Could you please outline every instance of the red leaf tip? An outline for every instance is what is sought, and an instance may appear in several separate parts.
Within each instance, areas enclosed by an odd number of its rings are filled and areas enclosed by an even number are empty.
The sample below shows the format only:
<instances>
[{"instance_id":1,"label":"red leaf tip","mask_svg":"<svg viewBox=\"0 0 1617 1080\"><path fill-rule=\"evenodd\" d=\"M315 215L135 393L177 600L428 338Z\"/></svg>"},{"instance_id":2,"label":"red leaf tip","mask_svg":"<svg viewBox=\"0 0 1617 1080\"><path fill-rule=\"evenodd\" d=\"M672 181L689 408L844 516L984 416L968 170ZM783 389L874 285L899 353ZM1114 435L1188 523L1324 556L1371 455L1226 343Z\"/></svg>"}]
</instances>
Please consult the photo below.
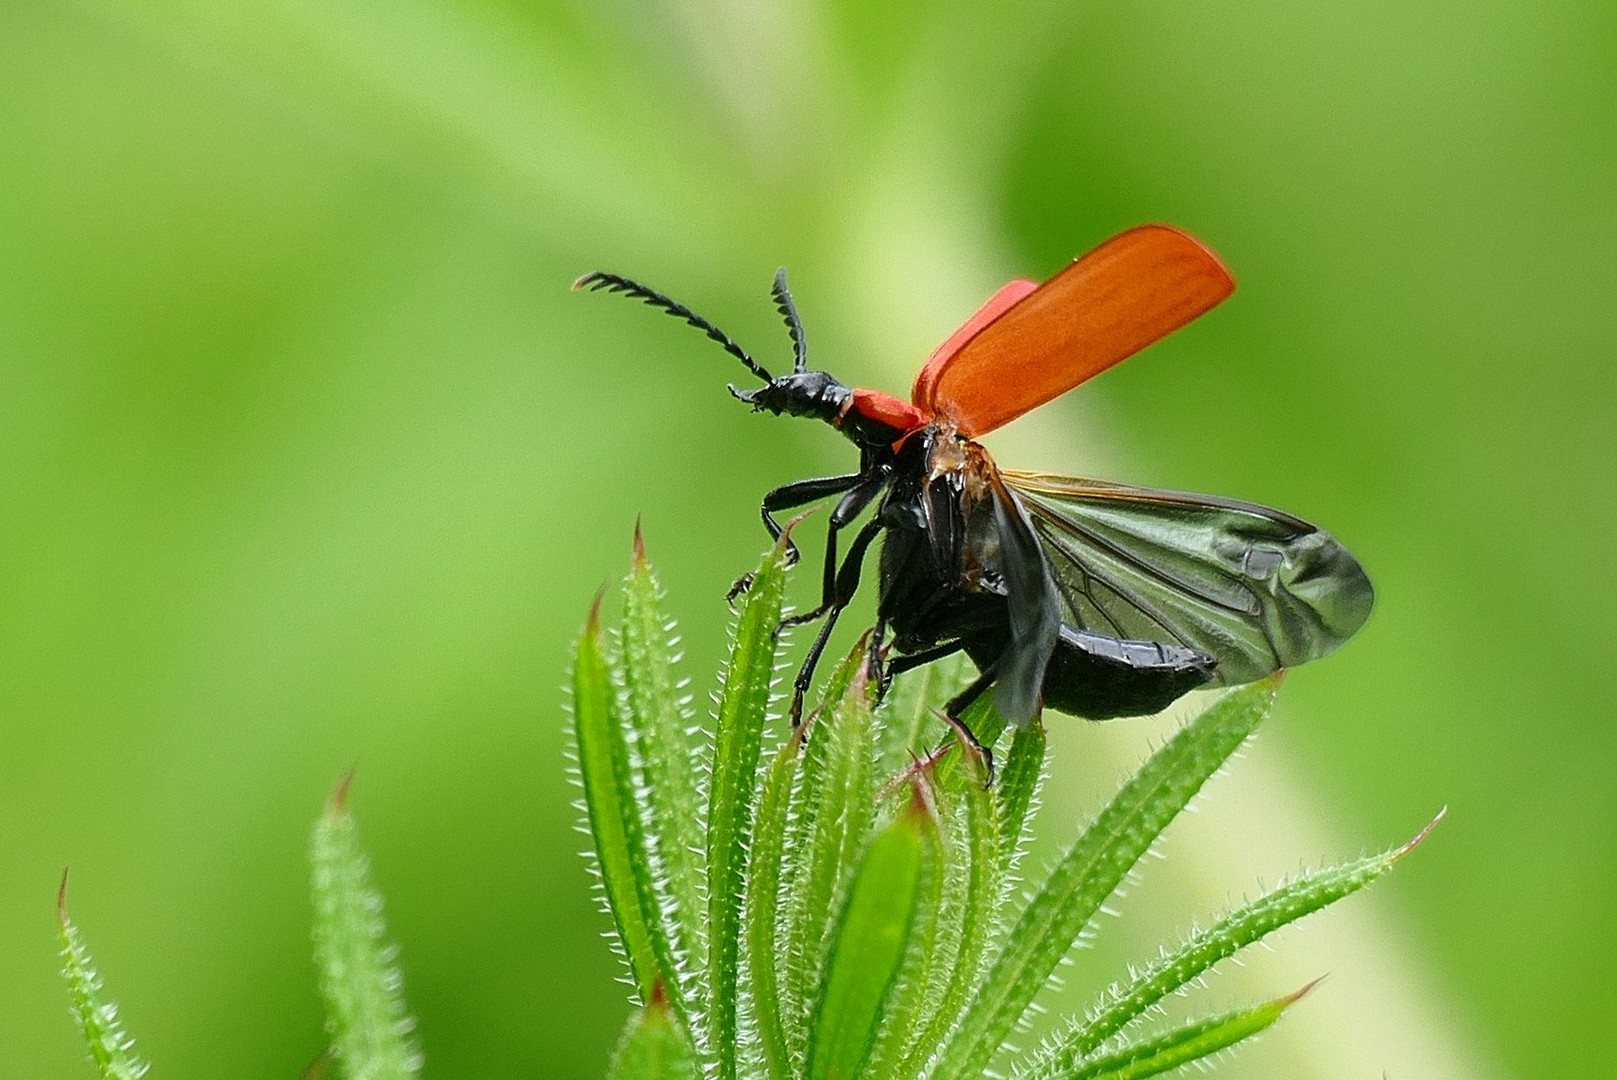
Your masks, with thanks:
<instances>
[{"instance_id":1,"label":"red leaf tip","mask_svg":"<svg viewBox=\"0 0 1617 1080\"><path fill-rule=\"evenodd\" d=\"M600 633L601 607L609 584L603 583L593 598L586 626L586 633L596 637Z\"/></svg>"},{"instance_id":2,"label":"red leaf tip","mask_svg":"<svg viewBox=\"0 0 1617 1080\"><path fill-rule=\"evenodd\" d=\"M820 509L818 506L811 506L789 520L784 526L776 546L784 547L787 543L793 530L797 525Z\"/></svg>"},{"instance_id":3,"label":"red leaf tip","mask_svg":"<svg viewBox=\"0 0 1617 1080\"><path fill-rule=\"evenodd\" d=\"M934 772L931 767L910 769L908 775L911 796L907 812L913 817L930 819L935 823L939 817L935 795Z\"/></svg>"},{"instance_id":4,"label":"red leaf tip","mask_svg":"<svg viewBox=\"0 0 1617 1080\"><path fill-rule=\"evenodd\" d=\"M1309 994L1330 976L1326 974L1316 978L1293 993L1277 1000L1277 1004L1284 1008L1288 1008L1295 1004Z\"/></svg>"},{"instance_id":5,"label":"red leaf tip","mask_svg":"<svg viewBox=\"0 0 1617 1080\"><path fill-rule=\"evenodd\" d=\"M884 802L905 785L918 783L923 776L928 784L932 783L937 765L953 744L945 743L922 757L918 757L913 750L908 751L910 759L909 765L883 786L880 792L878 802Z\"/></svg>"},{"instance_id":6,"label":"red leaf tip","mask_svg":"<svg viewBox=\"0 0 1617 1080\"><path fill-rule=\"evenodd\" d=\"M356 767L350 767L339 779L332 792L329 803L330 811L334 814L345 813L352 784L355 777Z\"/></svg>"},{"instance_id":7,"label":"red leaf tip","mask_svg":"<svg viewBox=\"0 0 1617 1080\"><path fill-rule=\"evenodd\" d=\"M330 1072L335 1060L333 1054L328 1051L319 1055L306 1066L301 1075L300 1080L323 1080Z\"/></svg>"},{"instance_id":8,"label":"red leaf tip","mask_svg":"<svg viewBox=\"0 0 1617 1080\"><path fill-rule=\"evenodd\" d=\"M1422 843L1446 816L1449 808L1445 805L1418 833L1393 853L1394 860L1402 859Z\"/></svg>"}]
</instances>

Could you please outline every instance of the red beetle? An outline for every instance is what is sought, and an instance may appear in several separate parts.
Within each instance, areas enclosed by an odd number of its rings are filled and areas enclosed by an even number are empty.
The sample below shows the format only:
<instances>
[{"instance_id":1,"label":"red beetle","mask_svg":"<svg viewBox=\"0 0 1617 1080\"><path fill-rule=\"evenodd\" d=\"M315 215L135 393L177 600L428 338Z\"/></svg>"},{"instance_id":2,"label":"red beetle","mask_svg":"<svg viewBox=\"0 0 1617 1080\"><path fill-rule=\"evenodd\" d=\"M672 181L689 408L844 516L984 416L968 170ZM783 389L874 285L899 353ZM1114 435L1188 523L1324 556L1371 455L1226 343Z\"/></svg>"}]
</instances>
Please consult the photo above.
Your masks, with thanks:
<instances>
[{"instance_id":1,"label":"red beetle","mask_svg":"<svg viewBox=\"0 0 1617 1080\"><path fill-rule=\"evenodd\" d=\"M632 295L701 329L766 382L757 389L730 391L755 409L823 419L860 448L859 469L846 475L797 481L768 492L761 507L765 526L778 539L777 512L838 494L829 524L821 605L787 622L825 621L795 680L794 721L835 622L857 589L864 557L878 535L884 536L872 664L879 667L888 633L896 653L880 678L965 650L980 673L945 709L952 719L992 684L997 709L1010 724L1026 725L1043 705L1091 719L1155 713L1191 689L1208 683L1239 684L1326 655L1353 634L1369 616L1374 592L1361 566L1331 535L1289 514L1251 503L1044 474L1001 470L975 439L1084 382L1209 310L1232 292L1235 284L1220 260L1197 240L1174 228L1146 224L1109 239L1042 284L1020 279L1007 284L932 354L915 378L909 403L877 390L847 387L825 372L808 370L803 330L781 270L772 290L795 347L794 370L775 378L712 323L658 292L614 274L588 273L574 285ZM874 503L877 507L838 562L838 534Z\"/></svg>"}]
</instances>

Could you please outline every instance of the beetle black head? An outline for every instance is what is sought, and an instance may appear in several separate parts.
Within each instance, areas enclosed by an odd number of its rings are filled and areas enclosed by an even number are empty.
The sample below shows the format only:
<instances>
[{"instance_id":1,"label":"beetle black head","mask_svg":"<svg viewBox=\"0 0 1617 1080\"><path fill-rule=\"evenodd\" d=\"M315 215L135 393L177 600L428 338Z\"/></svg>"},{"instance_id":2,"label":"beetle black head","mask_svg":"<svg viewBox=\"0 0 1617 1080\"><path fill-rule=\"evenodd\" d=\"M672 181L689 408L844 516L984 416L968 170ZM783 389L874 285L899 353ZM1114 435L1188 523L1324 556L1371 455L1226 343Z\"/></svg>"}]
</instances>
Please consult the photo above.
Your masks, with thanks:
<instances>
[{"instance_id":1,"label":"beetle black head","mask_svg":"<svg viewBox=\"0 0 1617 1080\"><path fill-rule=\"evenodd\" d=\"M847 407L851 391L826 372L808 370L806 363L806 342L800 318L787 285L785 268L779 268L771 288L776 307L787 327L793 344L794 368L790 374L769 379L766 386L750 390L742 390L730 384L729 391L739 400L751 405L755 411L768 411L776 415L786 414L813 418L836 424Z\"/></svg>"},{"instance_id":2,"label":"beetle black head","mask_svg":"<svg viewBox=\"0 0 1617 1080\"><path fill-rule=\"evenodd\" d=\"M752 406L755 411L768 411L777 415L786 414L813 418L836 424L846 408L852 391L824 371L797 370L789 374L772 379L766 386L744 391L731 384L728 389L737 399Z\"/></svg>"}]
</instances>

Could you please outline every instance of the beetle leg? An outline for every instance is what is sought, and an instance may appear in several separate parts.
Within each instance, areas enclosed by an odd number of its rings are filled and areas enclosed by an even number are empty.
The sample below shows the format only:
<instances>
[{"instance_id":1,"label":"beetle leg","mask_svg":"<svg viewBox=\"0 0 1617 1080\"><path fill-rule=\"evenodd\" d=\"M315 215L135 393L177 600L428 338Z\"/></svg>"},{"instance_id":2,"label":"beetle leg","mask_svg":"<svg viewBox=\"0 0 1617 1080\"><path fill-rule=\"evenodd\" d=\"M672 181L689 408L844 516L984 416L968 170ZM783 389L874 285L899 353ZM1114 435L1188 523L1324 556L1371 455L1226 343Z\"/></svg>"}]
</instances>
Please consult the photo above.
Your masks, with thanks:
<instances>
[{"instance_id":1,"label":"beetle leg","mask_svg":"<svg viewBox=\"0 0 1617 1080\"><path fill-rule=\"evenodd\" d=\"M865 669L867 680L877 688L875 702L878 706L885 696L886 684L891 681L884 671L883 649L887 630L886 619L879 618L870 632Z\"/></svg>"},{"instance_id":2,"label":"beetle leg","mask_svg":"<svg viewBox=\"0 0 1617 1080\"><path fill-rule=\"evenodd\" d=\"M823 575L821 603L812 610L783 619L781 626L797 626L812 622L828 614L834 608L845 606L857 587L858 579L857 566L854 573L853 586L844 593L839 584L840 577L837 560L837 539L840 531L859 515L881 491L888 481L884 472L874 472L867 475L863 481L846 492L832 512L828 528ZM845 565L840 573L848 572Z\"/></svg>"},{"instance_id":3,"label":"beetle leg","mask_svg":"<svg viewBox=\"0 0 1617 1080\"><path fill-rule=\"evenodd\" d=\"M779 540L784 527L772 516L776 512L799 507L828 496L845 492L859 484L865 476L864 471L850 474L801 480L777 487L766 494L761 505L761 517L772 539ZM796 545L788 541L788 560L794 563L798 556Z\"/></svg>"},{"instance_id":4,"label":"beetle leg","mask_svg":"<svg viewBox=\"0 0 1617 1080\"><path fill-rule=\"evenodd\" d=\"M969 745L971 749L982 755L986 768L987 783L991 786L995 773L995 762L991 749L980 742L974 733L960 718L964 711L993 684L998 674L999 660L983 668L975 680L947 703L944 708L944 719L954 730L957 737Z\"/></svg>"},{"instance_id":5,"label":"beetle leg","mask_svg":"<svg viewBox=\"0 0 1617 1080\"><path fill-rule=\"evenodd\" d=\"M804 697L813 677L815 669L838 619L858 588L863 559L868 548L882 529L880 520L873 519L862 527L852 543L834 582L835 589L832 604L825 613L825 619L794 681L794 693L789 713L794 728L800 722ZM788 619L782 626L792 623Z\"/></svg>"},{"instance_id":6,"label":"beetle leg","mask_svg":"<svg viewBox=\"0 0 1617 1080\"><path fill-rule=\"evenodd\" d=\"M769 491L761 502L761 518L773 541L779 540L784 530L782 525L774 518L774 513L802 506L828 496L843 493L859 484L865 473L858 472L839 476L806 479L786 484ZM733 602L736 596L750 589L753 575L749 573L737 579L726 595L727 602ZM799 557L799 550L794 542L788 540L787 553L787 565L795 564Z\"/></svg>"},{"instance_id":7,"label":"beetle leg","mask_svg":"<svg viewBox=\"0 0 1617 1080\"><path fill-rule=\"evenodd\" d=\"M959 638L954 640L895 657L884 664L879 683L878 700L883 699L896 675L961 651L965 648L965 642Z\"/></svg>"}]
</instances>

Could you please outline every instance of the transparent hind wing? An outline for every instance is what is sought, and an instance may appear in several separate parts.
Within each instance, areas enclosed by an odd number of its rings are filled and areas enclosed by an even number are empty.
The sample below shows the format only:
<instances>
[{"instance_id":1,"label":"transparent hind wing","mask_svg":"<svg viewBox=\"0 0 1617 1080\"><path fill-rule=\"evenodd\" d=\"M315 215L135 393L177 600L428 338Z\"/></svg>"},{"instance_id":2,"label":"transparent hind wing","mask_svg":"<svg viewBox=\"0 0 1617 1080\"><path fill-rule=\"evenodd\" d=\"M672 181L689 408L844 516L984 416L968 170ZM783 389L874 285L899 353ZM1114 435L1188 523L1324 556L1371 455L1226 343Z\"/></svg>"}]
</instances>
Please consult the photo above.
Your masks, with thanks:
<instances>
[{"instance_id":1,"label":"transparent hind wing","mask_svg":"<svg viewBox=\"0 0 1617 1080\"><path fill-rule=\"evenodd\" d=\"M1253 503L1044 474L1004 471L1004 478L1027 510L1062 598L1063 621L1087 630L1126 639L1173 643L1207 652L1218 659L1216 681L1232 686L1327 655L1359 630L1373 606L1373 589L1359 562L1328 533L1291 515Z\"/></svg>"}]
</instances>

